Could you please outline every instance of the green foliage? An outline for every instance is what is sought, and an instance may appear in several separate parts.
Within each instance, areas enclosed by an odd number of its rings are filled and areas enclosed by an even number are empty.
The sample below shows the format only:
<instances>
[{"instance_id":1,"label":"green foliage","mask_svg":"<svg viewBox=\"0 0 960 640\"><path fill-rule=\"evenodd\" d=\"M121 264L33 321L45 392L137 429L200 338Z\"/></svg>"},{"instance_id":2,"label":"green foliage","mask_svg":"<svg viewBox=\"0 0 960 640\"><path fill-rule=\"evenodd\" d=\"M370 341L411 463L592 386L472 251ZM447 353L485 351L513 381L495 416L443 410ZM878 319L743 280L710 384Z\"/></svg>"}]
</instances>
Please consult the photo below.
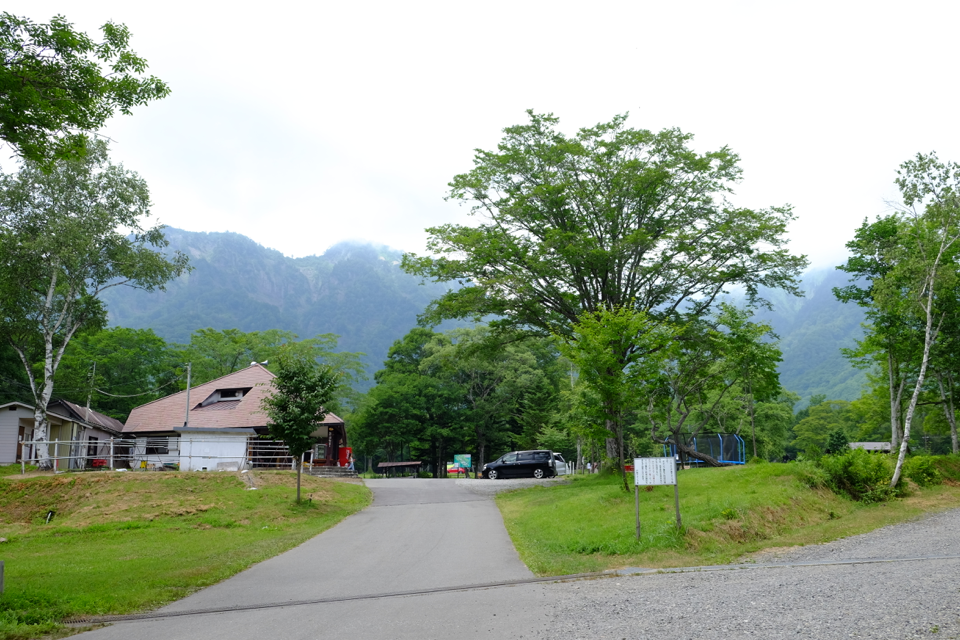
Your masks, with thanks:
<instances>
[{"instance_id":1,"label":"green foliage","mask_svg":"<svg viewBox=\"0 0 960 640\"><path fill-rule=\"evenodd\" d=\"M872 454L862 449L856 449L842 455L826 455L820 458L817 463L824 471L828 477L827 484L834 492L860 502L881 502L897 495L897 492L889 487L894 470L892 461L886 455Z\"/></svg>"},{"instance_id":2,"label":"green foliage","mask_svg":"<svg viewBox=\"0 0 960 640\"><path fill-rule=\"evenodd\" d=\"M5 266L0 272L0 337L17 351L28 378L37 421L35 438L45 438L44 413L52 394L54 376L67 345L78 331L101 327L107 317L100 296L105 289L126 285L150 291L163 288L166 282L187 270L187 257L179 254L169 258L156 250L166 246L161 226L144 227L150 204L146 183L136 174L109 163L106 142L90 143L87 155L81 159L61 162L46 170L34 162L25 162L17 174L0 174L0 252Z\"/></svg>"},{"instance_id":3,"label":"green foliage","mask_svg":"<svg viewBox=\"0 0 960 640\"><path fill-rule=\"evenodd\" d=\"M0 135L22 158L49 166L52 161L83 156L90 140L88 133L100 129L116 111L129 115L132 107L167 96L170 88L153 76L145 77L146 61L129 49L130 32L124 25L108 22L102 26L103 40L99 42L78 31L62 16L55 16L49 24L41 24L5 12L0 15L0 48L4 62L0 69Z\"/></svg>"},{"instance_id":4,"label":"green foliage","mask_svg":"<svg viewBox=\"0 0 960 640\"><path fill-rule=\"evenodd\" d=\"M858 427L857 416L850 408L850 403L842 400L822 401L808 408L807 416L802 418L793 428L795 436L794 446L801 451L805 451L809 455L813 447L817 447L820 451L828 450L828 441L832 432L840 431L845 434L856 434Z\"/></svg>"},{"instance_id":5,"label":"green foliage","mask_svg":"<svg viewBox=\"0 0 960 640\"><path fill-rule=\"evenodd\" d=\"M350 427L351 441L361 451L381 459L395 460L400 455L431 462L438 470L457 453L472 452L476 466L482 465L493 448L498 455L501 450L535 445L542 437L569 442L568 437L554 422L554 409L558 401L558 381L563 374L557 366L557 354L548 340L530 340L504 343L497 341L485 326L472 329L457 329L440 334L424 328L415 328L392 347L383 369L375 373L376 386L370 390L354 416Z\"/></svg>"},{"instance_id":6,"label":"green foliage","mask_svg":"<svg viewBox=\"0 0 960 640\"><path fill-rule=\"evenodd\" d=\"M943 479L942 475L936 466L933 459L928 456L913 456L906 459L903 474L921 487L926 487L936 485L941 483Z\"/></svg>"},{"instance_id":7,"label":"green foliage","mask_svg":"<svg viewBox=\"0 0 960 640\"><path fill-rule=\"evenodd\" d=\"M825 451L829 455L837 455L846 453L849 449L849 440L843 430L837 429L829 434Z\"/></svg>"},{"instance_id":8,"label":"green foliage","mask_svg":"<svg viewBox=\"0 0 960 640\"><path fill-rule=\"evenodd\" d=\"M133 408L177 391L179 360L175 351L150 329L138 330L118 327L79 334L68 345L56 373L55 388L58 397L83 405L89 396L92 408L123 422Z\"/></svg>"},{"instance_id":9,"label":"green foliage","mask_svg":"<svg viewBox=\"0 0 960 640\"><path fill-rule=\"evenodd\" d=\"M319 366L313 361L292 350L280 350L276 375L272 383L275 392L265 397L262 402L269 419L270 436L284 442L294 457L298 457L310 450L315 442L313 433L318 430L327 412L325 407L331 398L338 384L337 375L329 367Z\"/></svg>"}]
</instances>

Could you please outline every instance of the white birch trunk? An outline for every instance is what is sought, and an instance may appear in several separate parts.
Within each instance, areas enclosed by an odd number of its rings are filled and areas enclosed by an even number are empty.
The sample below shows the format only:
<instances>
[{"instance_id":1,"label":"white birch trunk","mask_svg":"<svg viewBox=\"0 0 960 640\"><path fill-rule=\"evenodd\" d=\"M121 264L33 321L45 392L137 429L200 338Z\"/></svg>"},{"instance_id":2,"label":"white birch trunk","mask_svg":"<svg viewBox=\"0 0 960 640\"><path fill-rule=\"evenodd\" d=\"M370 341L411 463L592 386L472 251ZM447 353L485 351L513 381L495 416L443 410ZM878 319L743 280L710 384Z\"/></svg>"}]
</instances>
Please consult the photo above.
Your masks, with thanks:
<instances>
[{"instance_id":1,"label":"white birch trunk","mask_svg":"<svg viewBox=\"0 0 960 640\"><path fill-rule=\"evenodd\" d=\"M929 361L930 349L937 336L943 319L942 315L936 331L933 327L933 306L934 291L937 269L943 250L942 248L928 275L925 282L927 289L926 304L921 303L924 309L926 317L924 349L920 368L917 380L907 411L904 422L903 436L896 466L890 485L891 489L895 487L899 481L907 452L913 416L918 402Z\"/></svg>"}]
</instances>

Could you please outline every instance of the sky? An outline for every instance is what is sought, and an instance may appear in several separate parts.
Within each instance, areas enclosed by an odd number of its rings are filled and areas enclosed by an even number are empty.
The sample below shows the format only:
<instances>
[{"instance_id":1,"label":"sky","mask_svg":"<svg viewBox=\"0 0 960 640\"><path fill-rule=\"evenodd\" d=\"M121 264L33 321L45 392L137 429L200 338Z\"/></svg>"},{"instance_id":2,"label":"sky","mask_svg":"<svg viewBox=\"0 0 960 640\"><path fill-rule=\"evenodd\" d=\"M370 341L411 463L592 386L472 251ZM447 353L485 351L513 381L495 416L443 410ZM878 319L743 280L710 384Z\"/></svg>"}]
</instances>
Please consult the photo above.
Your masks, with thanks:
<instances>
[{"instance_id":1,"label":"sky","mask_svg":"<svg viewBox=\"0 0 960 640\"><path fill-rule=\"evenodd\" d=\"M920 152L937 151L941 159L960 161L955 38L960 2L934 2L751 2L547 1L423 2L275 2L266 3L7 0L3 10L42 22L59 13L91 35L107 20L126 24L133 34L131 46L172 89L170 96L108 123L113 158L148 179L155 217L164 224L193 231L234 231L290 256L314 255L343 240L363 240L421 254L429 226L470 222L466 207L444 199L452 176L471 170L474 149L494 149L505 127L525 122L527 109L555 113L565 134L629 112L629 127L657 130L674 126L695 136L693 147L702 152L727 146L740 156L743 175L733 202L753 208L791 204L798 218L790 225L791 251L808 255L814 267L832 267L846 259L844 246L864 219L890 212L897 166Z\"/></svg>"}]
</instances>

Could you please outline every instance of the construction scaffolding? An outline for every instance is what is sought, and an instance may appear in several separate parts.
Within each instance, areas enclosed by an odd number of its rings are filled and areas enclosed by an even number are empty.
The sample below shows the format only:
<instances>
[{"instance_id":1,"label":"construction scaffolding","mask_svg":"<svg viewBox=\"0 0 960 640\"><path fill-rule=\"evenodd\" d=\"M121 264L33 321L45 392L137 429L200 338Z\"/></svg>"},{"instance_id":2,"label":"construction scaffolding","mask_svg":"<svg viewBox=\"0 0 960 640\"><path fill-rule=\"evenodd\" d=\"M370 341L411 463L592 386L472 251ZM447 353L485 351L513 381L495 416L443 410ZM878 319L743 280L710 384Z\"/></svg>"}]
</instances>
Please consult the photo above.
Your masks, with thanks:
<instances>
[{"instance_id":1,"label":"construction scaffolding","mask_svg":"<svg viewBox=\"0 0 960 640\"><path fill-rule=\"evenodd\" d=\"M261 438L257 436L210 437L165 436L151 437L43 441L31 440L22 442L21 471L26 472L26 466L40 464L40 449L44 447L55 472L126 469L136 471L233 471L243 469L296 469L296 461L283 442ZM303 465L313 466L322 462L322 443L299 458Z\"/></svg>"}]
</instances>

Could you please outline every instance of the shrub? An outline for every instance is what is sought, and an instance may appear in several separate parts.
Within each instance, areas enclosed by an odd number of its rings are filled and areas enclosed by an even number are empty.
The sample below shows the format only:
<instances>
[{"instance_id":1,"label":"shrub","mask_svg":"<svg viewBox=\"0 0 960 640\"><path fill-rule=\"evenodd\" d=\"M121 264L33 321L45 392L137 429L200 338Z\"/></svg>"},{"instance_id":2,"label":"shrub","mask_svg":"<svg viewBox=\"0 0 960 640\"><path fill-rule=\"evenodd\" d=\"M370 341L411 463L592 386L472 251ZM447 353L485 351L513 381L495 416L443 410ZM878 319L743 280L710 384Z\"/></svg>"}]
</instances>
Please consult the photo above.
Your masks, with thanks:
<instances>
[{"instance_id":1,"label":"shrub","mask_svg":"<svg viewBox=\"0 0 960 640\"><path fill-rule=\"evenodd\" d=\"M942 475L936 467L932 458L928 456L915 456L907 459L904 464L903 475L915 482L918 486L923 487L937 485L942 482Z\"/></svg>"},{"instance_id":2,"label":"shrub","mask_svg":"<svg viewBox=\"0 0 960 640\"><path fill-rule=\"evenodd\" d=\"M796 474L801 483L815 489L828 487L830 479L826 471L817 465L815 461L808 460L797 461Z\"/></svg>"},{"instance_id":3,"label":"shrub","mask_svg":"<svg viewBox=\"0 0 960 640\"><path fill-rule=\"evenodd\" d=\"M833 455L844 454L849 450L849 441L845 433L841 430L837 429L830 434L828 440L825 453Z\"/></svg>"},{"instance_id":4,"label":"shrub","mask_svg":"<svg viewBox=\"0 0 960 640\"><path fill-rule=\"evenodd\" d=\"M838 455L823 456L818 463L819 467L825 471L828 477L828 485L834 492L862 502L880 502L896 495L896 491L889 488L893 470L890 459L886 456L869 453L861 448Z\"/></svg>"}]
</instances>

